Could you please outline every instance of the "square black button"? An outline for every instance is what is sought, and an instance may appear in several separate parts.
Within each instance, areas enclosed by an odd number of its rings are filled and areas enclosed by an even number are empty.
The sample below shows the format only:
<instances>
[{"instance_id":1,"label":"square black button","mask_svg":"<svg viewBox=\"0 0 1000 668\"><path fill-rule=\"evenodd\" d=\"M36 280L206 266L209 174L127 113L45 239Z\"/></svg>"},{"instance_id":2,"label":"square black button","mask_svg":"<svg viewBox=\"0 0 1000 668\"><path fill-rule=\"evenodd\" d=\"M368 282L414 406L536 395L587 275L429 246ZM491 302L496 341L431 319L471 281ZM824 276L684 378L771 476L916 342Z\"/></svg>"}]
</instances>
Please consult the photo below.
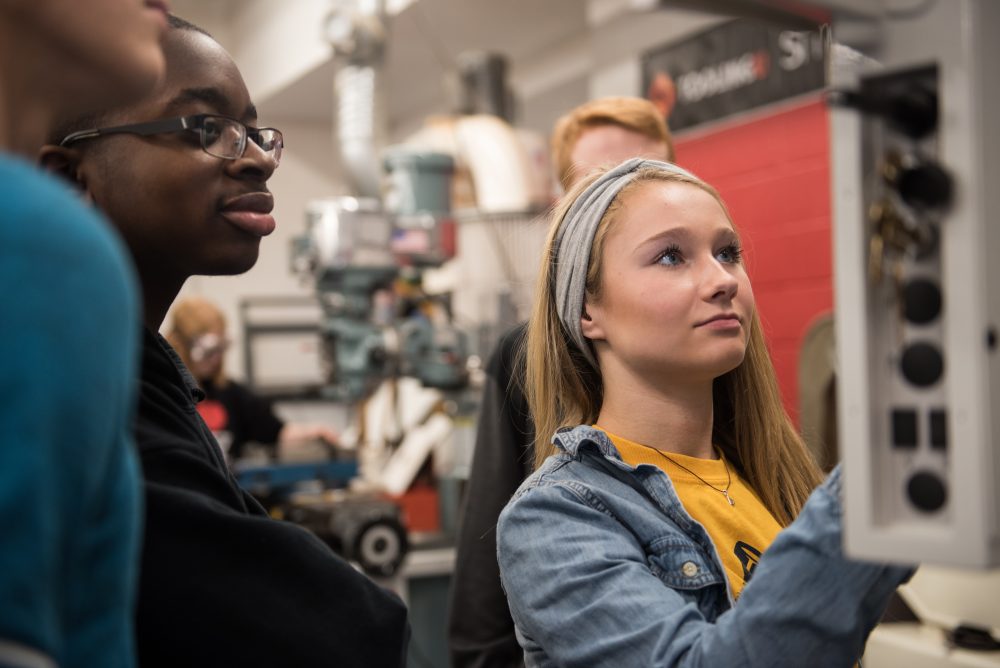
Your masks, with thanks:
<instances>
[{"instance_id":1,"label":"square black button","mask_svg":"<svg viewBox=\"0 0 1000 668\"><path fill-rule=\"evenodd\" d=\"M929 416L930 430L930 442L932 447L936 449L945 449L947 446L947 424L946 411L943 409L932 409Z\"/></svg>"},{"instance_id":2,"label":"square black button","mask_svg":"<svg viewBox=\"0 0 1000 668\"><path fill-rule=\"evenodd\" d=\"M916 410L911 409L893 409L891 413L892 427L892 442L895 447L911 449L916 448L918 443L918 423Z\"/></svg>"}]
</instances>

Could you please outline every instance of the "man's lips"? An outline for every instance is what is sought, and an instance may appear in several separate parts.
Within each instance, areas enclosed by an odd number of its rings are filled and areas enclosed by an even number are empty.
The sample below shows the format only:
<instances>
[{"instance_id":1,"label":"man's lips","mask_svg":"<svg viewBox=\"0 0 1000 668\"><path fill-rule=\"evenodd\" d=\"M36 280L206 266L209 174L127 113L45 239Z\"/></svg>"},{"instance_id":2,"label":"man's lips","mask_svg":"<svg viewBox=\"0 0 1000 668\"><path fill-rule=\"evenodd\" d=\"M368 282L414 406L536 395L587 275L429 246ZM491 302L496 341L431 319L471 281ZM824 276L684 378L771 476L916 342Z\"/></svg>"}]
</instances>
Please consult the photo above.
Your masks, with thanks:
<instances>
[{"instance_id":1,"label":"man's lips","mask_svg":"<svg viewBox=\"0 0 1000 668\"><path fill-rule=\"evenodd\" d=\"M259 237L267 236L273 232L276 226L276 222L270 214L273 209L273 198L269 192L255 192L237 196L226 201L221 210L222 216L231 223L249 233Z\"/></svg>"}]
</instances>

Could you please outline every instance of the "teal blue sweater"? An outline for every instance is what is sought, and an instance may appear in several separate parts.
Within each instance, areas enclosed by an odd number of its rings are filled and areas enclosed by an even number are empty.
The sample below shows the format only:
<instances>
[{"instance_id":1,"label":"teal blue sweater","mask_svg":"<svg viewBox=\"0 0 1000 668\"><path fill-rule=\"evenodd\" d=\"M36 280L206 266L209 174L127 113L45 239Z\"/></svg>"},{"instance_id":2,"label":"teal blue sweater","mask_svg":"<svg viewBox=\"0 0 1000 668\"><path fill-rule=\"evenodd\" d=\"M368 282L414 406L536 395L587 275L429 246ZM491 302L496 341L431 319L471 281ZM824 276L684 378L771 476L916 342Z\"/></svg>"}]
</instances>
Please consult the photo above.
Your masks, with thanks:
<instances>
[{"instance_id":1,"label":"teal blue sweater","mask_svg":"<svg viewBox=\"0 0 1000 668\"><path fill-rule=\"evenodd\" d=\"M0 471L0 665L17 665L15 657L47 656L61 667L134 665L133 612L140 532L141 504L139 474L131 436L138 357L139 313L134 274L119 239L99 216L79 202L71 190L21 160L0 156Z\"/></svg>"}]
</instances>

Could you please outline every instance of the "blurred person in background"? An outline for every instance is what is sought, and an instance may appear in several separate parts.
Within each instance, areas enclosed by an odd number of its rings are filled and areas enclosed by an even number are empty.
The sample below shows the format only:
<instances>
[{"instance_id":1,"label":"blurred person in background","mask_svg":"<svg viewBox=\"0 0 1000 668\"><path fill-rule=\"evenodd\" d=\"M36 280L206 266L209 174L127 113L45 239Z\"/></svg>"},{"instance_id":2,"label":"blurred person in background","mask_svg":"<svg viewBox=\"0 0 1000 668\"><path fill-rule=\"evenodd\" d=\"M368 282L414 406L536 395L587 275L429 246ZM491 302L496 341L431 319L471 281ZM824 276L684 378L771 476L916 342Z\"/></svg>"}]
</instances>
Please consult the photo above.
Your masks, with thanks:
<instances>
[{"instance_id":1,"label":"blurred person in background","mask_svg":"<svg viewBox=\"0 0 1000 668\"><path fill-rule=\"evenodd\" d=\"M141 489L131 433L138 348L138 303L133 269L119 238L99 215L82 203L69 187L31 164L59 114L84 114L106 105L127 103L149 92L164 71L160 40L166 28L166 5L138 0L0 0L0 261L0 528L0 666L134 666L133 614L141 531Z\"/></svg>"},{"instance_id":2,"label":"blurred person in background","mask_svg":"<svg viewBox=\"0 0 1000 668\"><path fill-rule=\"evenodd\" d=\"M496 526L499 513L533 468L534 429L524 394L524 367L518 353L523 347L525 328L523 324L502 336L488 362L472 466L464 494L457 543L456 564L449 611L449 641L452 664L457 668L503 668L523 665L523 653L514 634L514 626L500 582L496 554ZM606 97L587 102L558 119L554 129L551 149L558 176L564 190L598 168L611 166L634 156L672 161L674 157L672 138L662 115L649 100L631 97Z\"/></svg>"},{"instance_id":3,"label":"blurred person in background","mask_svg":"<svg viewBox=\"0 0 1000 668\"><path fill-rule=\"evenodd\" d=\"M208 33L172 16L163 44L167 67L162 83L138 103L109 109L99 116L67 119L41 154L42 163L77 185L83 194L108 216L124 238L138 270L143 297L142 365L136 437L145 482L146 528L140 578L137 630L139 659L144 666L403 666L408 638L407 612L401 601L360 573L305 528L273 519L236 483L212 434L198 414L196 404L204 395L171 346L156 333L184 282L192 275L235 275L249 270L257 261L261 240L274 230L273 199L266 184L279 163L284 140L278 129L258 127L256 109L234 60Z\"/></svg>"},{"instance_id":4,"label":"blurred person in background","mask_svg":"<svg viewBox=\"0 0 1000 668\"><path fill-rule=\"evenodd\" d=\"M191 297L175 303L172 309L172 323L166 338L176 351L205 394L205 398L197 404L198 411L232 461L244 457L248 442L266 446L272 458L277 458L281 453L318 440L327 445L335 445L338 436L329 426L288 423L276 415L272 403L228 376L225 367L225 354L230 344L225 316L214 303L199 297Z\"/></svg>"}]
</instances>

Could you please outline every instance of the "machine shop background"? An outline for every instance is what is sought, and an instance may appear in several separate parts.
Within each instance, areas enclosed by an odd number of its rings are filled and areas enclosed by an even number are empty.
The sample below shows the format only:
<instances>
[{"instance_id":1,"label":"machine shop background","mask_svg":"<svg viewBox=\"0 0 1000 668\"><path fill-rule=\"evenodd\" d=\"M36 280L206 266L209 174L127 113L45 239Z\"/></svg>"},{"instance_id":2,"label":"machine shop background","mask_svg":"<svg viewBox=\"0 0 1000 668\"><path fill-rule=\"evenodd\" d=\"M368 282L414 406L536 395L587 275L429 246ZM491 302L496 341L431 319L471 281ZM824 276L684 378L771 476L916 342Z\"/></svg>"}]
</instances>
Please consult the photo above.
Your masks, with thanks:
<instances>
[{"instance_id":1,"label":"machine shop background","mask_svg":"<svg viewBox=\"0 0 1000 668\"><path fill-rule=\"evenodd\" d=\"M371 115L361 132L376 152L373 165L350 164L342 80L345 67L358 65L334 48L343 12L364 12L381 3L319 0L172 0L172 12L206 29L232 54L257 105L261 123L283 130L287 149L269 185L275 196L276 232L262 242L259 263L243 276L190 278L180 296L203 295L225 311L233 343L225 357L231 375L274 397L283 418L332 424L357 451L371 435L385 429L385 447L359 466L377 469L402 501L407 534L404 561L383 576L409 602L418 656L411 651L412 666L447 666L446 619L455 517L475 438L477 372L498 335L527 316L547 209L559 195L548 156L548 139L557 117L587 100L611 95L646 96L659 63L688 57L706 98L737 89L740 82L719 83L704 56L689 55L733 27L768 26L775 36L770 48L747 37L724 37L731 44L745 38L761 79L786 77L811 67L818 79L792 85L771 96L710 110L673 128L677 162L717 186L747 242L748 264L786 407L819 457L836 447L825 402L831 389L835 273L834 251L836 152L826 85L834 78L833 38L821 27L834 14L867 5L863 2L802 2L802 13L791 17L769 0L678 2L650 0L385 0L383 56L376 63ZM442 150L442 127L461 134L461 116L479 116L500 113L502 125L466 125L468 132L519 148L521 181L501 159L493 173L456 149L457 170L474 184L493 183L495 190L453 195L449 216L457 228L455 257L425 264L422 278L427 291L447 296L449 326L463 335L468 386L434 395L413 384L394 388L392 398L376 383L334 399L316 389L325 383L323 351L315 330L328 315L316 301L316 284L295 260L319 202L388 192L385 180L359 187L358 172L384 169L385 149ZM1000 586L997 572L962 574L922 598L935 629L967 614L996 629L1000 623L987 601ZM910 640L883 637L880 653L866 659L865 666L1000 665L995 653L983 663L964 663L934 640L925 664L906 653ZM390 405L395 401L427 407L444 401L449 424L433 424ZM903 15L929 7L934 22L950 0L874 3ZM841 33L861 52L873 42L864 22L868 9L858 9L858 19ZM406 456L389 463L410 429L423 430ZM885 56L905 64L908 49L895 44ZM933 59L934 53L910 46L915 62ZM490 81L462 80L479 65ZM430 478L433 496L412 492ZM502 98L470 100L469 96L500 92ZM392 414L388 428L372 415ZM739 56L719 55L719 68ZM986 106L986 96L969 102Z\"/></svg>"}]
</instances>

